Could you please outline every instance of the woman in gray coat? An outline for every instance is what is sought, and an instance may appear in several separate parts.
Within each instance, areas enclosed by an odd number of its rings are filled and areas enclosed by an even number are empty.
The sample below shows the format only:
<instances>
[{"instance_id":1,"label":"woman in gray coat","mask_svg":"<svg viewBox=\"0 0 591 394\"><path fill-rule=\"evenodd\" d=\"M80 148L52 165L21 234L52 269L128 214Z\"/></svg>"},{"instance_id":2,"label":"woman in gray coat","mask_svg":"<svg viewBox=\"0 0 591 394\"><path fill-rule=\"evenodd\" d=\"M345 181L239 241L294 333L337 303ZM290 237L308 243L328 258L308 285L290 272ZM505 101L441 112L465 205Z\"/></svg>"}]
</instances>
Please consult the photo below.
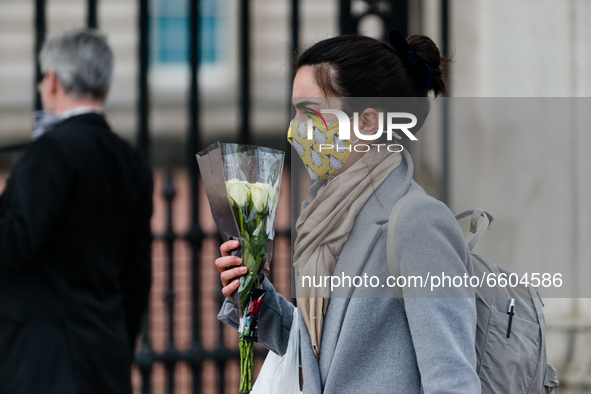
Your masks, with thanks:
<instances>
[{"instance_id":1,"label":"woman in gray coat","mask_svg":"<svg viewBox=\"0 0 591 394\"><path fill-rule=\"evenodd\" d=\"M354 148L359 141L339 138L337 116L321 112L321 108L339 108L350 116L352 109L347 97L426 97L431 90L436 96L446 93L445 67L448 62L428 37L416 35L406 39L395 31L390 31L390 45L370 38L356 35L336 37L319 42L304 52L297 61L298 70L293 85L293 104L297 111L287 136L315 182L310 189L313 201L304 205L296 226L298 232L294 252L294 264L298 278L297 293L298 307L296 316L292 304L276 292L268 279L263 283L266 292L259 316L258 339L267 348L280 355L285 354L293 318L300 318L301 356L305 394L456 393L480 393L480 383L477 375L475 350L476 310L472 288L459 286L448 291L412 286L404 289L404 308L392 289L383 285L388 274L386 247L392 241L401 277L458 276L472 275L470 253L454 216L444 204L426 195L415 198L404 205L396 222L392 239L388 240L388 220L395 203L412 190L423 190L412 178L413 164L407 151L379 149L374 144L366 154ZM238 246L238 241L228 241L221 246L222 257L215 260L224 286L222 293L229 298L239 285L237 278L246 272L239 258L230 256L229 252ZM382 286L348 284L338 287L307 285L303 278L353 278L367 274L381 278ZM374 135L381 127L377 108L355 108L359 115L350 123L357 126L357 136ZM236 329L239 319L228 299L217 317ZM308 118L317 121L312 141L306 137ZM383 136L372 142L389 142ZM425 116L419 118L419 128Z\"/></svg>"}]
</instances>

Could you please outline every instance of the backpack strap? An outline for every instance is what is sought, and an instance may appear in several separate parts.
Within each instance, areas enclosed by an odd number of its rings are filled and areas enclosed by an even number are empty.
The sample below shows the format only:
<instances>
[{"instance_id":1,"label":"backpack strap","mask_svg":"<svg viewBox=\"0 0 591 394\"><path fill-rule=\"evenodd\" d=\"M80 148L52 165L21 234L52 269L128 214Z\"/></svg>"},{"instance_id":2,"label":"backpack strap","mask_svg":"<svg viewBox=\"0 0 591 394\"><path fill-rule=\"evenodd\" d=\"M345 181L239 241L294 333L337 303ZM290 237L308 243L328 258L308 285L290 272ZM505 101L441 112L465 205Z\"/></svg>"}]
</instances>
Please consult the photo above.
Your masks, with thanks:
<instances>
[{"instance_id":1,"label":"backpack strap","mask_svg":"<svg viewBox=\"0 0 591 394\"><path fill-rule=\"evenodd\" d=\"M462 212L455 216L456 220L459 220L471 214L470 225L470 231L475 235L469 240L468 244L470 251L471 251L487 229L490 229L495 219L487 212L479 208L475 209ZM478 228L478 223L480 216L483 216L483 225Z\"/></svg>"},{"instance_id":2,"label":"backpack strap","mask_svg":"<svg viewBox=\"0 0 591 394\"><path fill-rule=\"evenodd\" d=\"M422 190L418 189L408 193L397 202L391 212L388 225L387 242L387 261L390 275L396 277L400 276L400 269L397 263L394 251L394 230L397 218L403 205L411 199L427 194ZM405 305L402 292L402 288L394 285L394 289L401 304L403 309L405 309Z\"/></svg>"}]
</instances>

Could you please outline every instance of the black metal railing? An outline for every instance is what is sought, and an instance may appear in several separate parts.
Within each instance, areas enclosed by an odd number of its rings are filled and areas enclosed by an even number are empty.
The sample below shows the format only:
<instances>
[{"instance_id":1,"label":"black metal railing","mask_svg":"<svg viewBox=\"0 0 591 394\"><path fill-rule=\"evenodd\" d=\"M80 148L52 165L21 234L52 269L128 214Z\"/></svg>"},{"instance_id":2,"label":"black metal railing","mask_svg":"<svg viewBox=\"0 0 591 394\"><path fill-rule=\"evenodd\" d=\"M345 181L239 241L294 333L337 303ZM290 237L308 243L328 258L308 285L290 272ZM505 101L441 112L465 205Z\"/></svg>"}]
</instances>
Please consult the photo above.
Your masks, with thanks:
<instances>
[{"instance_id":1,"label":"black metal railing","mask_svg":"<svg viewBox=\"0 0 591 394\"><path fill-rule=\"evenodd\" d=\"M203 393L203 367L205 362L213 362L217 369L217 393L234 392L238 390L226 385L226 368L231 360L239 360L238 348L228 348L223 337L223 324L219 321L218 328L220 333L217 347L212 350L204 350L200 318L203 306L199 303L202 266L201 259L204 241L213 240L220 241L219 233L205 233L200 225L199 198L199 176L195 154L203 148L200 136L200 107L198 72L199 68L199 33L200 9L198 0L189 0L187 10L190 25L189 54L190 76L186 162L190 187L190 229L184 234L175 233L173 222L173 207L177 192L170 169L168 170L161 192L166 204L166 230L160 234L154 234L154 242L162 242L166 247L166 263L167 280L165 294L167 336L165 350L158 352L152 348L150 319L146 316L144 320L141 344L134 360L141 374L141 392L147 394L152 392L151 378L154 365L159 362L165 366L167 394L175 394L175 369L181 361L189 365L192 375L192 393ZM149 65L149 0L138 0L138 46L137 129L135 142L146 157L150 157L150 135L148 119L150 110L148 73ZM175 261L175 249L179 241L190 244L191 290L192 304L191 311L192 333L191 345L186 349L178 349L175 344L175 301L176 295L174 279ZM237 140L242 143L251 143L250 120L251 110L250 57L250 0L240 0L239 5L239 63L239 109L240 128ZM363 14L352 14L352 0L339 0L339 24L341 33L357 33L360 20L369 15L376 15L382 19L386 27L394 26L405 34L408 30L408 0L360 0L368 4ZM35 54L38 55L46 34L46 0L35 0ZM298 53L300 30L299 21L300 5L298 0L283 0L290 2L290 57ZM448 152L449 146L447 129L444 129L443 197L447 201L449 176ZM441 0L442 6L443 45L445 53L449 53L448 0ZM99 22L97 14L98 0L87 0L87 27L97 27ZM28 143L0 147L0 154L24 150ZM291 229L279 229L276 239L290 239ZM41 109L39 94L35 91L35 109ZM37 82L42 74L37 63L34 77ZM257 350L256 357L261 358L265 353ZM223 297L219 291L219 303L223 302ZM292 78L296 71L292 68Z\"/></svg>"},{"instance_id":2,"label":"black metal railing","mask_svg":"<svg viewBox=\"0 0 591 394\"><path fill-rule=\"evenodd\" d=\"M138 40L138 76L137 119L137 130L136 143L141 152L143 152L145 156L149 158L149 131L148 127L149 113L149 97L148 80L149 38L148 23L149 19L148 0L138 0L138 25L139 29Z\"/></svg>"},{"instance_id":3,"label":"black metal railing","mask_svg":"<svg viewBox=\"0 0 591 394\"><path fill-rule=\"evenodd\" d=\"M24 143L11 144L13 145L0 146L0 154L3 153L10 153L19 152L25 149L29 144L28 142L22 142Z\"/></svg>"}]
</instances>

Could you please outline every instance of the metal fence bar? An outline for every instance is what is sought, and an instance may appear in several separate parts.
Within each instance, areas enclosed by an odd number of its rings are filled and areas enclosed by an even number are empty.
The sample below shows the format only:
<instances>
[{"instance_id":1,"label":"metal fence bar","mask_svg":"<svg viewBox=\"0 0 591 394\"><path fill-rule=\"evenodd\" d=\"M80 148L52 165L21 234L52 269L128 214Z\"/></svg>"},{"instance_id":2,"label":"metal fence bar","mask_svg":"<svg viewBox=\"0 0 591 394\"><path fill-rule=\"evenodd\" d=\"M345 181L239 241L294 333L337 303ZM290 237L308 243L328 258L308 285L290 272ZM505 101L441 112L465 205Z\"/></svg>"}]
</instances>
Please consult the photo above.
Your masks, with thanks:
<instances>
[{"instance_id":1,"label":"metal fence bar","mask_svg":"<svg viewBox=\"0 0 591 394\"><path fill-rule=\"evenodd\" d=\"M138 0L138 69L137 125L136 144L145 157L149 158L149 138L148 119L149 115L148 86L148 21L149 15L148 4L148 0ZM151 374L153 365L157 357L151 346L150 339L150 314L147 310L144 320L144 325L142 331L142 343L140 348L136 355L135 360L140 370L142 381L142 385L141 390L142 394L151 394Z\"/></svg>"},{"instance_id":2,"label":"metal fence bar","mask_svg":"<svg viewBox=\"0 0 591 394\"><path fill-rule=\"evenodd\" d=\"M441 23L442 47L444 56L450 56L450 19L449 15L450 9L450 5L448 0L441 0Z\"/></svg>"},{"instance_id":3,"label":"metal fence bar","mask_svg":"<svg viewBox=\"0 0 591 394\"><path fill-rule=\"evenodd\" d=\"M288 101L288 116L291 121L291 100L293 85L293 81L297 72L296 66L296 62L300 52L300 4L299 0L291 0L291 13L290 18L291 26L291 46L289 54L291 77L288 81L288 90L289 94ZM291 146L284 138L284 144L286 155L285 159L287 164L291 163Z\"/></svg>"},{"instance_id":4,"label":"metal fence bar","mask_svg":"<svg viewBox=\"0 0 591 394\"><path fill-rule=\"evenodd\" d=\"M87 27L96 29L98 27L97 16L97 4L98 0L88 0L87 9Z\"/></svg>"},{"instance_id":5,"label":"metal fence bar","mask_svg":"<svg viewBox=\"0 0 591 394\"><path fill-rule=\"evenodd\" d=\"M232 356L229 351L229 349L225 346L223 334L225 325L222 321L218 321L219 338L218 343L218 347L216 350L217 354L215 355L216 363L216 367L218 371L218 394L225 394L225 382L226 376L225 371L228 359L230 359ZM220 282L220 285L218 295L218 302L220 306L225 302L225 298L221 291L223 286ZM219 242L221 245L221 236ZM237 355L237 356L239 360L239 356Z\"/></svg>"},{"instance_id":6,"label":"metal fence bar","mask_svg":"<svg viewBox=\"0 0 591 394\"><path fill-rule=\"evenodd\" d=\"M341 35L354 33L357 31L356 26L353 26L351 16L351 0L340 0L339 9L339 31Z\"/></svg>"},{"instance_id":7,"label":"metal fence bar","mask_svg":"<svg viewBox=\"0 0 591 394\"><path fill-rule=\"evenodd\" d=\"M297 72L296 65L296 60L300 53L300 13L299 0L291 0L291 60L291 78L288 82L289 85L288 90L290 93L288 99L288 116L291 121L292 115L292 106L291 99L294 79ZM290 195L290 216L293 218L297 217L299 210L297 199L292 200ZM289 236L290 244L290 253L293 249L295 241L295 236L292 240L291 233L295 234L295 220L290 220ZM291 146L287 142L285 145L285 164L291 168ZM290 270L291 274L290 281L291 288L295 289L295 268L290 263ZM299 179L292 167L291 175L292 179ZM292 298L291 302L296 303L295 298ZM290 259L293 256L290 254ZM271 274L274 273L272 269Z\"/></svg>"},{"instance_id":8,"label":"metal fence bar","mask_svg":"<svg viewBox=\"0 0 591 394\"><path fill-rule=\"evenodd\" d=\"M150 382L152 366L154 362L155 356L150 344L150 328L149 313L146 313L143 318L142 331L142 340L139 351L135 354L135 361L140 370L142 382L141 389L142 394L150 394Z\"/></svg>"},{"instance_id":9,"label":"metal fence bar","mask_svg":"<svg viewBox=\"0 0 591 394\"><path fill-rule=\"evenodd\" d=\"M24 150L30 143L28 142L24 142L26 143L21 143L10 145L0 147L0 154L4 153L8 153L20 151Z\"/></svg>"},{"instance_id":10,"label":"metal fence bar","mask_svg":"<svg viewBox=\"0 0 591 394\"><path fill-rule=\"evenodd\" d=\"M449 100L444 100L443 104L442 125L442 196L441 194L442 200L446 205L450 204L450 147L450 115ZM441 30L443 55L449 57L451 52L449 36L450 32L449 4L449 0L441 0ZM450 87L448 86L447 96L451 95Z\"/></svg>"},{"instance_id":11,"label":"metal fence bar","mask_svg":"<svg viewBox=\"0 0 591 394\"><path fill-rule=\"evenodd\" d=\"M239 64L240 70L240 128L239 143L246 144L250 142L250 110L251 106L250 99L250 0L240 0L240 23L239 27L240 45L240 60Z\"/></svg>"},{"instance_id":12,"label":"metal fence bar","mask_svg":"<svg viewBox=\"0 0 591 394\"><path fill-rule=\"evenodd\" d=\"M408 26L408 0L391 0L391 4L390 11L381 15L385 16L382 18L385 23L386 28L383 35L384 39L386 39L387 31L391 28L395 28L401 32L405 37L409 35Z\"/></svg>"},{"instance_id":13,"label":"metal fence bar","mask_svg":"<svg viewBox=\"0 0 591 394\"><path fill-rule=\"evenodd\" d=\"M139 0L138 26L139 28L139 45L138 52L139 56L138 63L138 89L137 108L138 124L136 140L136 144L145 157L149 157L149 137L148 120L149 116L148 83L149 40L148 23L149 13L148 6L148 0Z\"/></svg>"},{"instance_id":14,"label":"metal fence bar","mask_svg":"<svg viewBox=\"0 0 591 394\"><path fill-rule=\"evenodd\" d=\"M290 17L291 27L291 49L290 53L291 59L289 59L291 62L291 73L292 79L288 82L290 86L289 90L291 93L293 79L295 78L295 74L297 71L295 68L295 61L299 53L300 17L299 4L299 0L291 0L291 13Z\"/></svg>"},{"instance_id":15,"label":"metal fence bar","mask_svg":"<svg viewBox=\"0 0 591 394\"><path fill-rule=\"evenodd\" d=\"M292 105L291 100L293 85L293 81L297 72L296 66L296 62L299 55L299 51L300 21L299 0L291 0L291 13L290 17L291 39L291 45L289 49L289 57L291 78L288 81L288 90L289 94L288 101L288 107L290 110ZM290 145L286 142L285 146L287 149L285 154L290 155ZM287 113L289 118L291 121L291 110ZM287 164L291 161L287 160Z\"/></svg>"},{"instance_id":16,"label":"metal fence bar","mask_svg":"<svg viewBox=\"0 0 591 394\"><path fill-rule=\"evenodd\" d=\"M175 301L174 274L175 270L174 263L174 252L175 242L177 237L173 227L173 204L176 192L172 178L170 167L167 172L166 180L163 190L163 195L166 201L166 207L167 227L165 235L165 241L167 249L167 289L165 298L167 309L168 337L167 349L164 353L164 361L167 373L168 394L174 394L175 390L175 370L178 359L175 344L175 336L174 313Z\"/></svg>"},{"instance_id":17,"label":"metal fence bar","mask_svg":"<svg viewBox=\"0 0 591 394\"><path fill-rule=\"evenodd\" d=\"M202 246L205 235L200 227L199 220L199 174L195 154L200 150L199 125L200 106L198 73L200 62L199 56L200 42L200 0L192 0L190 4L189 14L190 24L190 36L189 40L190 50L190 76L191 74L189 97L189 122L187 154L187 165L189 170L191 190L191 205L190 209L191 225L187 238L191 246L192 320L192 344L187 356L193 375L193 394L202 393L202 374L203 362L205 355L202 347L200 318L201 314L200 296L201 270L201 257Z\"/></svg>"},{"instance_id":18,"label":"metal fence bar","mask_svg":"<svg viewBox=\"0 0 591 394\"><path fill-rule=\"evenodd\" d=\"M40 93L37 88L38 83L42 78L42 72L38 57L39 54L45 39L46 29L46 0L36 0L35 3L35 61L34 90L34 109L38 110L42 109Z\"/></svg>"}]
</instances>

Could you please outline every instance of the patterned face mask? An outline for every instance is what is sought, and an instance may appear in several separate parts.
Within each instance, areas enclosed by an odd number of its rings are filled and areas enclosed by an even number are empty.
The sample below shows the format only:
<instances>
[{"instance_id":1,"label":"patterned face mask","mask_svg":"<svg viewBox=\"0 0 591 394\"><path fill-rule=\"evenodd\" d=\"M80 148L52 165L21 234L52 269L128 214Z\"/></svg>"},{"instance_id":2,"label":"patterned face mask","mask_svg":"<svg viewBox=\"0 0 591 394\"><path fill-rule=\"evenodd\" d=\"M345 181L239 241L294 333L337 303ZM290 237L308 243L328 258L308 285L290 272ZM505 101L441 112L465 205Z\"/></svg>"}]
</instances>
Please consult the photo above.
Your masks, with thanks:
<instances>
[{"instance_id":1,"label":"patterned face mask","mask_svg":"<svg viewBox=\"0 0 591 394\"><path fill-rule=\"evenodd\" d=\"M288 131L287 138L303 162L312 180L330 179L337 175L342 168L351 152L353 146L357 141L353 142L350 140L339 140L338 135L339 127L338 122L324 122L312 128L313 132L313 138L308 140L308 126L305 122L293 119L291 122Z\"/></svg>"}]
</instances>

